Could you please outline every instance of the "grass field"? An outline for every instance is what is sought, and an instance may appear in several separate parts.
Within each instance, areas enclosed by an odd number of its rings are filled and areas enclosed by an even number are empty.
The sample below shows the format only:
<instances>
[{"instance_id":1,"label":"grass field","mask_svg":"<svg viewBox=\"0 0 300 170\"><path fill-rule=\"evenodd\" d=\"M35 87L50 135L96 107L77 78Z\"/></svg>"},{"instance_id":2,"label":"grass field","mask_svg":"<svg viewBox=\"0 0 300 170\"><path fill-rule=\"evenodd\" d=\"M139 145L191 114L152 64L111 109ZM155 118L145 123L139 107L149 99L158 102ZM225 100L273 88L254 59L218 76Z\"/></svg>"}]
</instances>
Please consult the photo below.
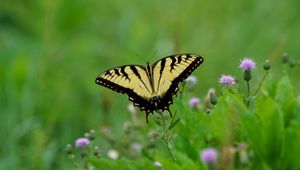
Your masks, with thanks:
<instances>
[{"instance_id":1,"label":"grass field","mask_svg":"<svg viewBox=\"0 0 300 170\"><path fill-rule=\"evenodd\" d=\"M90 144L88 157L82 159L78 150L74 149L76 160L80 169L87 165L102 169L159 169L153 162L160 162L165 169L300 169L298 158L300 151L300 104L299 100L300 86L299 70L300 2L295 0L279 1L264 0L242 1L235 0L223 1L178 1L128 1L38 0L2 0L0 7L0 141L0 169L70 169L74 167L64 149L69 142L74 146L74 141L92 129L96 131L96 139ZM175 99L171 109L180 120L172 129L165 132L153 120L160 120L158 114L150 115L148 126L145 122L145 114L138 111L136 115L127 110L129 102L125 95L117 94L94 83L95 79L99 73L109 68L126 64L144 64L148 61L153 62L167 55L186 52L200 54L206 60L193 74L199 80L193 89L182 89L183 97ZM271 63L271 68L256 98L251 98L250 108L245 106L246 83L243 79L243 73L238 67L243 57L250 57L256 62L257 68L253 70L250 85L252 95L266 72L263 68L264 60L269 59ZM222 74L230 74L238 78L237 93L224 88L217 82ZM199 155L203 149L213 147L218 153L218 161L213 165L208 165L199 159ZM205 96L210 88L215 88L218 102L208 115L205 109ZM172 161L161 136L169 135L176 161ZM192 109L187 102L193 96L201 98L199 109ZM99 146L101 158L92 157L92 145ZM113 160L106 154L112 149L117 150L119 155L118 160ZM283 65L282 58L284 52L288 53L292 62ZM244 163L240 155L247 155ZM171 121L167 114L166 121Z\"/></svg>"}]
</instances>

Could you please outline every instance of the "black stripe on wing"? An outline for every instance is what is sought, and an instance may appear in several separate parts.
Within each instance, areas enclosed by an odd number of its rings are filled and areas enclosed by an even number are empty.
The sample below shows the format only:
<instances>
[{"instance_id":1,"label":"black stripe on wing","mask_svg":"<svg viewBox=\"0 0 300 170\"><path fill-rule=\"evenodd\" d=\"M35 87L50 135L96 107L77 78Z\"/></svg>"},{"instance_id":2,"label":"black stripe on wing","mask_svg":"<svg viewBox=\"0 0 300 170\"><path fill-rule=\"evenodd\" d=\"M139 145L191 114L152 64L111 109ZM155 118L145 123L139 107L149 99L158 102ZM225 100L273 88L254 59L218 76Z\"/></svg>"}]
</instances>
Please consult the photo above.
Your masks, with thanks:
<instances>
[{"instance_id":1,"label":"black stripe on wing","mask_svg":"<svg viewBox=\"0 0 300 170\"><path fill-rule=\"evenodd\" d=\"M154 108L153 108L148 104L148 100L142 97L135 92L134 93L134 89L129 86L125 86L124 84L117 84L119 83L113 81L114 77L114 76L123 77L128 81L132 81L131 80L133 77L130 76L136 76L136 78L140 80L141 83L145 86L145 90L149 91L150 92L147 86L143 81L140 73L137 68L137 67L145 71L146 76L146 72L144 67L139 65L123 65L125 66L121 66L114 68L110 69L100 74L95 80L96 84L106 87L110 89L119 93L124 93L128 95L130 101L134 102L134 106L138 106L142 111L146 111L146 113L152 112ZM133 72L129 75L126 71L126 67L128 70L128 68Z\"/></svg>"},{"instance_id":2,"label":"black stripe on wing","mask_svg":"<svg viewBox=\"0 0 300 170\"><path fill-rule=\"evenodd\" d=\"M119 77L123 77L128 81L130 82L131 80L130 76L128 74L125 70L126 68L130 68L137 78L142 82L143 82L139 73L136 67L138 67L143 70L145 70L146 69L142 66L138 65L125 65L117 67L105 71L103 72L96 78L95 83L99 85L104 86L114 91L121 93L127 93L131 92L127 90L134 90L127 87L122 86L122 84L118 85L116 82L110 81L114 79L112 78ZM106 77L107 76L109 77Z\"/></svg>"},{"instance_id":3,"label":"black stripe on wing","mask_svg":"<svg viewBox=\"0 0 300 170\"><path fill-rule=\"evenodd\" d=\"M158 61L153 64L153 68L159 61L161 61L161 65L167 58L170 58L172 62L171 63L170 68L170 72L171 72L175 69L176 65L181 63L183 61L187 61L191 58L196 57L172 82L169 88L165 93L162 100L164 109L167 110L169 110L169 105L173 103L173 101L172 97L177 94L178 90L178 87L179 83L186 79L198 66L202 64L204 60L201 56L194 54L177 54L179 55L174 55L166 57ZM162 74L162 71L165 69L163 68L159 69L161 70L160 74ZM186 56L184 60L182 57L182 56ZM160 79L162 75L160 75L159 82L160 80Z\"/></svg>"},{"instance_id":4,"label":"black stripe on wing","mask_svg":"<svg viewBox=\"0 0 300 170\"><path fill-rule=\"evenodd\" d=\"M169 89L167 91L165 96L170 95L172 96L176 94L178 90L178 84L187 78L196 68L202 64L204 60L201 56L194 54L183 54L178 57L178 62L179 64L182 59L181 60L181 56L185 55L187 56L186 59L187 61L189 58L193 58L190 56L197 56L193 62L189 64L189 66L178 76L173 80L171 85ZM174 58L176 57L174 56L173 56Z\"/></svg>"},{"instance_id":5,"label":"black stripe on wing","mask_svg":"<svg viewBox=\"0 0 300 170\"><path fill-rule=\"evenodd\" d=\"M156 109L151 106L153 105L149 105L149 101L145 99L139 95L134 92L133 89L128 88L124 87L106 79L102 78L99 76L98 76L95 81L98 85L104 86L113 90L120 93L124 93L128 95L129 100L132 101L134 106L139 107L141 111L145 111L146 113L146 121L148 124L148 115Z\"/></svg>"}]
</instances>

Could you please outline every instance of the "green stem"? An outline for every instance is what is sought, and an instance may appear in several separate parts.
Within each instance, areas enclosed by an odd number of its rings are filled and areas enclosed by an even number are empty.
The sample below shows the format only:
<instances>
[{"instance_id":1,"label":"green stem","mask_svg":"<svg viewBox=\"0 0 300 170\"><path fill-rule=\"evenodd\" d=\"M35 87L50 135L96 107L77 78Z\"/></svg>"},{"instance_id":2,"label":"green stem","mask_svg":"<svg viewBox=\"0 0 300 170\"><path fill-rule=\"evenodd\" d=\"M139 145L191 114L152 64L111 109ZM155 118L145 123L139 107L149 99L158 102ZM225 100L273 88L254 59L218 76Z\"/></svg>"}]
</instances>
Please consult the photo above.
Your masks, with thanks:
<instances>
[{"instance_id":1,"label":"green stem","mask_svg":"<svg viewBox=\"0 0 300 170\"><path fill-rule=\"evenodd\" d=\"M172 151L172 138L170 132L169 134L169 130L164 117L162 113L163 112L159 112L159 114L161 117L162 123L161 127L162 127L163 134L162 139L163 137L164 142L167 146L168 151L173 161L176 161L175 157Z\"/></svg>"},{"instance_id":2,"label":"green stem","mask_svg":"<svg viewBox=\"0 0 300 170\"><path fill-rule=\"evenodd\" d=\"M262 86L262 85L266 78L269 72L267 70L263 77L261 81L260 81L258 86L253 96L256 96L260 90Z\"/></svg>"},{"instance_id":3,"label":"green stem","mask_svg":"<svg viewBox=\"0 0 300 170\"><path fill-rule=\"evenodd\" d=\"M86 156L84 159L84 167L83 165L84 170L88 170L89 169L88 166L88 160Z\"/></svg>"},{"instance_id":4,"label":"green stem","mask_svg":"<svg viewBox=\"0 0 300 170\"><path fill-rule=\"evenodd\" d=\"M247 108L249 108L250 102L250 88L249 81L247 81L247 99L246 100L247 104Z\"/></svg>"},{"instance_id":5,"label":"green stem","mask_svg":"<svg viewBox=\"0 0 300 170\"><path fill-rule=\"evenodd\" d=\"M73 166L78 170L79 168L78 164L76 163L74 159L74 155L72 154L70 155L68 155L68 159L72 162Z\"/></svg>"}]
</instances>

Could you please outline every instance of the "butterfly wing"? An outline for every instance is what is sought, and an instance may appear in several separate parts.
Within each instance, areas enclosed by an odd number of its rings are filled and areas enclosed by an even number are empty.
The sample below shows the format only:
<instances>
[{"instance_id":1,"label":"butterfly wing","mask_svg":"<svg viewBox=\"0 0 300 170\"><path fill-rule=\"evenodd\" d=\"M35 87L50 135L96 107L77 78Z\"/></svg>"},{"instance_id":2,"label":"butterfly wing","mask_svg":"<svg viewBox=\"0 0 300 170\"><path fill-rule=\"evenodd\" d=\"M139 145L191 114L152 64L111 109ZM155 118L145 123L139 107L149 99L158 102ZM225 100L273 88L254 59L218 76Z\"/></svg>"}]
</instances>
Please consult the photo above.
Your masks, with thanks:
<instances>
[{"instance_id":1,"label":"butterfly wing","mask_svg":"<svg viewBox=\"0 0 300 170\"><path fill-rule=\"evenodd\" d=\"M160 96L163 100L162 102L162 106L164 110L169 110L169 105L172 104L172 96L176 94L178 90L178 84L187 78L204 60L201 56L194 54L179 54L177 55L172 55L159 60L152 65L153 70L154 88L156 94Z\"/></svg>"},{"instance_id":2,"label":"butterfly wing","mask_svg":"<svg viewBox=\"0 0 300 170\"><path fill-rule=\"evenodd\" d=\"M96 78L95 82L99 85L104 86L110 89L120 93L124 93L128 95L129 96L129 100L133 102L135 106L139 106L141 110L146 110L147 102L150 97L151 97L152 89L146 72L144 67L143 66L133 65L125 65L123 66L122 66L110 69L102 73Z\"/></svg>"}]
</instances>

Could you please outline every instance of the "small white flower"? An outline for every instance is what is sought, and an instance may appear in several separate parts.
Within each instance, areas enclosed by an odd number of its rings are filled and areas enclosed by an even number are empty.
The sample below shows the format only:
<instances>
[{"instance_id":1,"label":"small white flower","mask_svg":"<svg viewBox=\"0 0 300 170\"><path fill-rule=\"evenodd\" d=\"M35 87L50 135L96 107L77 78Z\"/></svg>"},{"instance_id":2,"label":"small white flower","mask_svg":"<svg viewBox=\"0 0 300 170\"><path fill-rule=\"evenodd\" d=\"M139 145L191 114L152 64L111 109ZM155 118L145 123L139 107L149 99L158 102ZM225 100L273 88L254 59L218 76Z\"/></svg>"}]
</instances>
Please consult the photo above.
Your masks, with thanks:
<instances>
[{"instance_id":1,"label":"small white flower","mask_svg":"<svg viewBox=\"0 0 300 170\"><path fill-rule=\"evenodd\" d=\"M160 162L156 161L154 162L154 166L160 168L162 170L163 168L162 164Z\"/></svg>"},{"instance_id":2,"label":"small white flower","mask_svg":"<svg viewBox=\"0 0 300 170\"><path fill-rule=\"evenodd\" d=\"M136 114L136 110L133 104L131 102L128 106L128 111L132 114Z\"/></svg>"},{"instance_id":3,"label":"small white flower","mask_svg":"<svg viewBox=\"0 0 300 170\"><path fill-rule=\"evenodd\" d=\"M186 81L188 85L192 87L196 85L198 80L197 81L197 77L192 75L188 76L190 77L187 77L185 81Z\"/></svg>"},{"instance_id":4,"label":"small white flower","mask_svg":"<svg viewBox=\"0 0 300 170\"><path fill-rule=\"evenodd\" d=\"M140 153L142 149L142 145L139 143L134 143L131 145L132 151L133 149L136 153Z\"/></svg>"},{"instance_id":5,"label":"small white flower","mask_svg":"<svg viewBox=\"0 0 300 170\"><path fill-rule=\"evenodd\" d=\"M114 160L118 159L119 155L118 151L114 150L115 149L110 149L107 154L107 156Z\"/></svg>"}]
</instances>

